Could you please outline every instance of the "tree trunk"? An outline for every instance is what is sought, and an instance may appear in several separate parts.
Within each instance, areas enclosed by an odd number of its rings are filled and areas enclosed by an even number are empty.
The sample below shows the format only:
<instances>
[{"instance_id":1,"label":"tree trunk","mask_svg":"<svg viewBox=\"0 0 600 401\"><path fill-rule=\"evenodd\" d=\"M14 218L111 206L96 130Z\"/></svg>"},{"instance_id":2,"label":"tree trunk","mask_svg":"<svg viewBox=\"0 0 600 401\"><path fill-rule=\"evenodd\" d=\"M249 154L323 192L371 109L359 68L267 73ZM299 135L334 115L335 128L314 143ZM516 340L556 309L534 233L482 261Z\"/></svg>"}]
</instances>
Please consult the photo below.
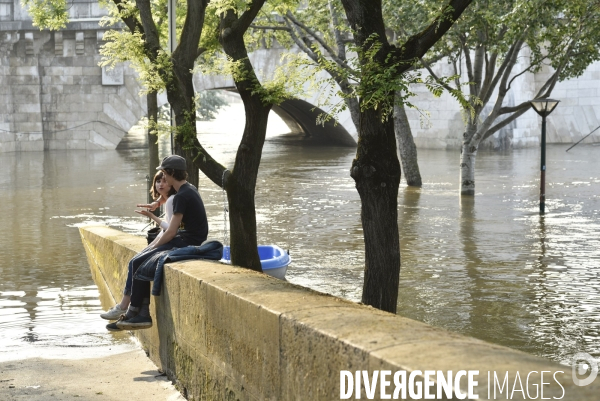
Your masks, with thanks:
<instances>
[{"instance_id":1,"label":"tree trunk","mask_svg":"<svg viewBox=\"0 0 600 401\"><path fill-rule=\"evenodd\" d=\"M259 81L249 60L244 40L244 35L251 22L266 0L255 0L247 11L239 18L231 9L221 16L219 40L225 52L232 60L241 62L240 69L244 71L243 78L234 77L235 84L244 105L246 120L243 136L237 152L233 170L225 183L229 204L231 240L231 264L239 265L256 271L262 272L259 255L256 229L255 192L257 178L266 132L268 117L272 104L262 100L263 92L257 89L260 85Z\"/></svg>"},{"instance_id":2,"label":"tree trunk","mask_svg":"<svg viewBox=\"0 0 600 401\"><path fill-rule=\"evenodd\" d=\"M345 100L345 101L351 116L351 118L358 132L360 125L360 109L358 99L354 97L350 97L346 99Z\"/></svg>"},{"instance_id":3,"label":"tree trunk","mask_svg":"<svg viewBox=\"0 0 600 401\"><path fill-rule=\"evenodd\" d=\"M188 174L187 181L198 188L199 184L199 169L197 165L194 161L194 158L199 154L192 149L187 149L181 142L176 140L174 146L174 153L181 156L185 158L187 163L187 170L186 170ZM199 157L203 157L200 154Z\"/></svg>"},{"instance_id":4,"label":"tree trunk","mask_svg":"<svg viewBox=\"0 0 600 401\"><path fill-rule=\"evenodd\" d=\"M398 152L402 166L403 174L408 186L422 187L422 181L419 169L417 157L417 150L413 138L404 105L400 105L396 103L394 107L394 125Z\"/></svg>"},{"instance_id":5,"label":"tree trunk","mask_svg":"<svg viewBox=\"0 0 600 401\"><path fill-rule=\"evenodd\" d=\"M478 148L477 136L478 132L478 126L477 121L479 113L468 119L465 133L463 135L463 140L461 148L460 161L460 192L461 196L475 196L475 165L476 155Z\"/></svg>"},{"instance_id":6,"label":"tree trunk","mask_svg":"<svg viewBox=\"0 0 600 401\"><path fill-rule=\"evenodd\" d=\"M475 177L474 177L477 148L464 143L461 149L460 164L460 192L462 196L475 196Z\"/></svg>"},{"instance_id":7,"label":"tree trunk","mask_svg":"<svg viewBox=\"0 0 600 401\"><path fill-rule=\"evenodd\" d=\"M351 172L361 199L361 215L365 244L365 269L362 302L382 310L395 313L397 308L397 303L400 268L400 252L397 205L398 190L401 174L396 149L393 120L389 118L382 123L381 113L376 110L368 109L361 112L361 117L357 155L353 162Z\"/></svg>"},{"instance_id":8,"label":"tree trunk","mask_svg":"<svg viewBox=\"0 0 600 401\"><path fill-rule=\"evenodd\" d=\"M362 299L364 303L394 313L396 312L400 269L400 252L397 204L398 189L401 175L394 130L393 118L382 119L382 108L373 107L365 108L361 107L359 136L357 154L352 166L351 175L355 180L357 189L361 198L361 217L365 242L365 279ZM396 68L394 79L399 78L412 64L408 61L422 57L440 38L451 26L472 0L450 0L446 9L451 11L442 13L425 30L412 36L401 46L390 46L386 38L386 31L380 0L341 0L352 30L355 44L361 48L364 54L373 48L373 43L379 41L381 47L373 57L361 57L360 62L363 67L362 74L375 62L380 66L385 66L392 62L404 62L404 67ZM381 104L393 103L395 95L394 91L384 92ZM366 85L364 96L371 96L377 89ZM373 81L372 75L367 81ZM362 87L365 80L361 80Z\"/></svg>"},{"instance_id":9,"label":"tree trunk","mask_svg":"<svg viewBox=\"0 0 600 401\"><path fill-rule=\"evenodd\" d=\"M149 128L147 132L148 149L149 153L148 176L152 182L156 172L156 167L160 164L158 145L158 137L155 131ZM157 92L149 92L147 95L147 116L149 123L152 121L156 122L158 118L158 109ZM160 210L158 207L153 213L158 216L160 214ZM153 200L149 192L148 195L148 203L151 203Z\"/></svg>"},{"instance_id":10,"label":"tree trunk","mask_svg":"<svg viewBox=\"0 0 600 401\"><path fill-rule=\"evenodd\" d=\"M255 192L257 177L266 131L270 106L265 106L257 96L253 96L244 100L246 123L242 140L236 156L235 166L226 186L229 205L231 258L232 263L257 271L263 272L257 250L258 243L257 236L255 203Z\"/></svg>"},{"instance_id":11,"label":"tree trunk","mask_svg":"<svg viewBox=\"0 0 600 401\"><path fill-rule=\"evenodd\" d=\"M149 153L149 172L152 177L156 172L156 168L159 164L160 160L159 159L158 138L157 134L154 130L148 129L147 134L148 145ZM147 116L148 120L156 123L158 116L158 107L157 92L149 92L147 95Z\"/></svg>"}]
</instances>

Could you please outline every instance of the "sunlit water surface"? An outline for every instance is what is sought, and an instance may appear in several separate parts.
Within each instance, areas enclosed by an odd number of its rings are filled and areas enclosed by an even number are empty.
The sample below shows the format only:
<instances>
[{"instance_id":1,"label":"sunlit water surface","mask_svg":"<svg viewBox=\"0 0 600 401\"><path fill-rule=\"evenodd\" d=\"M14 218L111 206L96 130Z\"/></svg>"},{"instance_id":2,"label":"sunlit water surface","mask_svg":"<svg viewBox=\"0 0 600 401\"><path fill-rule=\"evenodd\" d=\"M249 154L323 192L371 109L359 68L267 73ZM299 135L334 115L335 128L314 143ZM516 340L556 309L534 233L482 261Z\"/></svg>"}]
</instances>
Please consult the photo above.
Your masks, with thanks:
<instances>
[{"instance_id":1,"label":"sunlit water surface","mask_svg":"<svg viewBox=\"0 0 600 401\"><path fill-rule=\"evenodd\" d=\"M600 146L581 145L566 153L563 146L549 146L548 157L546 217L538 216L539 178L539 149L516 150L511 153L480 153L477 161L476 198L461 201L458 195L459 152L419 149L419 161L424 184L422 189L400 188L399 201L402 265L398 314L565 363L577 352L600 355ZM0 242L0 361L30 356L77 357L113 352L132 346L125 334L107 333L98 315L112 300L101 300L92 280L77 228L83 224L107 224L138 235L147 222L133 214L134 204L145 199L147 151L140 135L130 134L117 151L61 151L0 155L0 202L5 230ZM277 134L284 130L281 122L271 125L261 164L256 197L259 242L275 243L290 251L293 261L286 276L289 281L356 301L360 300L364 260L359 198L348 172L355 150L350 148L304 146ZM240 105L222 111L218 120L199 124L201 141L216 159L231 167L244 124ZM223 193L202 175L199 189L206 205L213 238L223 239ZM169 151L163 140L161 153Z\"/></svg>"}]
</instances>

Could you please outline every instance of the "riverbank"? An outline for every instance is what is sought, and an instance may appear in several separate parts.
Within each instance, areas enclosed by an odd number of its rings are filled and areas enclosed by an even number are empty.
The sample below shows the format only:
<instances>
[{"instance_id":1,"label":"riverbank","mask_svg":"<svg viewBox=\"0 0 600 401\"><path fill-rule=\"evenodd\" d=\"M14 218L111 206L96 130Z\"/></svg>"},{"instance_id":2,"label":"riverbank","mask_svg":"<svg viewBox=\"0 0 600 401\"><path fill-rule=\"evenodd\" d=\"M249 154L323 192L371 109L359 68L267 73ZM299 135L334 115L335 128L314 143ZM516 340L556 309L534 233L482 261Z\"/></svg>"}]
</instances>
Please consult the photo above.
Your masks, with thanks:
<instances>
[{"instance_id":1,"label":"riverbank","mask_svg":"<svg viewBox=\"0 0 600 401\"><path fill-rule=\"evenodd\" d=\"M0 398L4 401L30 401L71 400L75 398L86 400L111 401L121 401L125 399L138 399L146 401L181 401L185 400L166 377L162 375L142 350L138 350L92 359L45 359L37 358L11 361L0 363Z\"/></svg>"}]
</instances>

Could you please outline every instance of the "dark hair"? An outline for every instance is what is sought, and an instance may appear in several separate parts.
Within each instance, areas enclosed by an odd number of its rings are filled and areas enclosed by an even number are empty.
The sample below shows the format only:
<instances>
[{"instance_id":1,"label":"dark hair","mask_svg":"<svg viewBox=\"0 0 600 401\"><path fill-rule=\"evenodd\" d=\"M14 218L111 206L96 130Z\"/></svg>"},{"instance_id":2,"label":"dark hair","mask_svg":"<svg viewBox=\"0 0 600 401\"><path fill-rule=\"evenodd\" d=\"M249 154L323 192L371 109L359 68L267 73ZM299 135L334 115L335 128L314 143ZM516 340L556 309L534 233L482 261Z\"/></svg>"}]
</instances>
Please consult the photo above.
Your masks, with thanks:
<instances>
[{"instance_id":1,"label":"dark hair","mask_svg":"<svg viewBox=\"0 0 600 401\"><path fill-rule=\"evenodd\" d=\"M170 176L172 176L176 181L180 181L187 180L188 175L187 171L183 170L178 170L170 168L166 168L161 171L163 171Z\"/></svg>"},{"instance_id":2,"label":"dark hair","mask_svg":"<svg viewBox=\"0 0 600 401\"><path fill-rule=\"evenodd\" d=\"M155 175L153 179L152 185L150 191L149 191L153 199L157 199L161 196L160 195L156 190L156 182L162 179L164 175L163 171L158 171ZM172 186L168 194L170 196L175 194L176 192L175 190Z\"/></svg>"}]
</instances>

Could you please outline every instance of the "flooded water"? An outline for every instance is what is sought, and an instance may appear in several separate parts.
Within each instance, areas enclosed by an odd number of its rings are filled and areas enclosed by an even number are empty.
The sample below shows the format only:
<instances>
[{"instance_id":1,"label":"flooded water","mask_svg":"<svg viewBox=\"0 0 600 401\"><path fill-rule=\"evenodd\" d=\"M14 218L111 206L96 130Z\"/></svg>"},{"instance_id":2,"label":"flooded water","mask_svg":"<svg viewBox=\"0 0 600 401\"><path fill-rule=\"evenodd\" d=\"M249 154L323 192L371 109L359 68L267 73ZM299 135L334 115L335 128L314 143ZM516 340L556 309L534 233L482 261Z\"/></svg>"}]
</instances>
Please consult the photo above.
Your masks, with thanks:
<instances>
[{"instance_id":1,"label":"flooded water","mask_svg":"<svg viewBox=\"0 0 600 401\"><path fill-rule=\"evenodd\" d=\"M548 157L546 217L538 216L539 149L517 150L511 153L480 153L477 162L477 197L461 201L458 195L459 151L418 150L424 185L422 189L400 188L399 203L402 266L398 314L565 363L578 351L600 357L600 146L581 145L565 154L565 146L549 146ZM119 150L98 152L80 151L0 154L2 216L6 233L0 239L0 360L35 355L73 355L73 350L80 354L111 352L131 345L125 335L106 332L99 316L101 307L76 226L83 224L108 224L136 234L147 223L132 212L136 203L145 199L146 151L133 135ZM356 301L360 300L364 260L359 198L348 170L355 152L354 148L306 147L275 134L282 129L275 125L265 145L256 198L260 243L275 243L290 251L293 261L287 273L288 281ZM217 160L231 167L243 125L237 105L221 113L220 120L200 124L202 141ZM212 238L223 239L223 196L221 190L202 176L199 190L206 204Z\"/></svg>"}]
</instances>

